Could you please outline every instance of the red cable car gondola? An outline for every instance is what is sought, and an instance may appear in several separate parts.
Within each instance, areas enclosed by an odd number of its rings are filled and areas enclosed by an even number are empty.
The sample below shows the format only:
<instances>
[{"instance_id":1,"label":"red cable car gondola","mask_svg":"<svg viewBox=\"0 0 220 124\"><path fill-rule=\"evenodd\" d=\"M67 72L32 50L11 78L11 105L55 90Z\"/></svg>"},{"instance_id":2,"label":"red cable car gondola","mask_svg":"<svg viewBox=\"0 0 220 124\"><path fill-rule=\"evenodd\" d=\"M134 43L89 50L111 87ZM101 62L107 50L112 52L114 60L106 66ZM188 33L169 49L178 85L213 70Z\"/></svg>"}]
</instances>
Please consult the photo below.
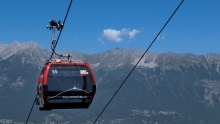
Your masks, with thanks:
<instances>
[{"instance_id":1,"label":"red cable car gondola","mask_svg":"<svg viewBox=\"0 0 220 124\"><path fill-rule=\"evenodd\" d=\"M41 110L61 109L82 108L88 108L92 102L94 96L96 91L96 83L94 74L91 68L87 62L82 62L66 61L64 62L58 59L59 60L54 61L50 61L46 63L42 70L39 78L38 79L38 91L39 97L37 102L44 106L39 109Z\"/></svg>"},{"instance_id":2,"label":"red cable car gondola","mask_svg":"<svg viewBox=\"0 0 220 124\"><path fill-rule=\"evenodd\" d=\"M53 52L52 53L51 57L48 61L44 66L38 79L38 86L37 90L38 94L38 98L36 98L36 104L39 105L43 105L43 107L40 107L40 110L62 109L83 108L88 108L92 102L94 96L96 91L96 83L94 74L91 67L89 65L86 61L74 61L70 60L71 55L69 54L58 54L55 50L56 45L58 40L54 40L55 32L56 29L60 31L62 29L63 25L59 20L58 24L55 20L50 20L50 26L47 27L51 30L52 28L52 35L51 48ZM60 59L52 60L52 56L54 52L60 58L68 58L66 59Z\"/></svg>"}]
</instances>

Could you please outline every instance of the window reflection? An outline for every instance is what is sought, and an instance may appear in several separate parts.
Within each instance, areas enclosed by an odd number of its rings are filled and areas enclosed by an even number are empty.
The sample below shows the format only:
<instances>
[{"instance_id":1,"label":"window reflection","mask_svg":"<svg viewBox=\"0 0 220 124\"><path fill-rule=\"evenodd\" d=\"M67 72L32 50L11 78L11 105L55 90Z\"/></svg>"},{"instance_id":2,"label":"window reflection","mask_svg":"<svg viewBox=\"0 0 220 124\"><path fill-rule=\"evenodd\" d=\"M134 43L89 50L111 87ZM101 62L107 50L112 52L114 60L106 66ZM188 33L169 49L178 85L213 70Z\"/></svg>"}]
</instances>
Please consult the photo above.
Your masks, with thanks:
<instances>
[{"instance_id":1,"label":"window reflection","mask_svg":"<svg viewBox=\"0 0 220 124\"><path fill-rule=\"evenodd\" d=\"M92 80L92 76L87 66L73 66L55 65L51 65L48 76L47 84L48 86L48 90L51 91L60 91L67 90L71 88L75 88L83 90L92 91L92 87L93 85ZM84 71L89 72L85 75L84 73L82 76L82 72L86 72ZM84 86L85 83L86 86ZM86 90L85 88L86 87Z\"/></svg>"}]
</instances>

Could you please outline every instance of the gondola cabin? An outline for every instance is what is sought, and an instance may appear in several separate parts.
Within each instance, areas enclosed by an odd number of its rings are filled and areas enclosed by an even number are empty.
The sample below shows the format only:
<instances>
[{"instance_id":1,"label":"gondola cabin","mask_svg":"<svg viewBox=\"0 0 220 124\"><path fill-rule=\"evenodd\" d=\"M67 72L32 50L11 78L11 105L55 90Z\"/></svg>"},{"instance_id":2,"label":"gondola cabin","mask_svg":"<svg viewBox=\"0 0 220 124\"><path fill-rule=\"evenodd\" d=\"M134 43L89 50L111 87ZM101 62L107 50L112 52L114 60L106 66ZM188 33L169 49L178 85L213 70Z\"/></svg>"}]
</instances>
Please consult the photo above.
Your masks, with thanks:
<instances>
[{"instance_id":1,"label":"gondola cabin","mask_svg":"<svg viewBox=\"0 0 220 124\"><path fill-rule=\"evenodd\" d=\"M94 96L96 91L96 83L94 74L91 67L90 68L89 64L85 61L86 62L78 61L79 62L67 60L69 61L65 61L58 59L54 61L52 61L52 60L46 63L42 70L39 78L38 79L38 85L37 89L39 98L38 96L36 103L39 105L41 105L44 107L40 107L40 110L63 109L85 109L89 107L92 102Z\"/></svg>"}]
</instances>

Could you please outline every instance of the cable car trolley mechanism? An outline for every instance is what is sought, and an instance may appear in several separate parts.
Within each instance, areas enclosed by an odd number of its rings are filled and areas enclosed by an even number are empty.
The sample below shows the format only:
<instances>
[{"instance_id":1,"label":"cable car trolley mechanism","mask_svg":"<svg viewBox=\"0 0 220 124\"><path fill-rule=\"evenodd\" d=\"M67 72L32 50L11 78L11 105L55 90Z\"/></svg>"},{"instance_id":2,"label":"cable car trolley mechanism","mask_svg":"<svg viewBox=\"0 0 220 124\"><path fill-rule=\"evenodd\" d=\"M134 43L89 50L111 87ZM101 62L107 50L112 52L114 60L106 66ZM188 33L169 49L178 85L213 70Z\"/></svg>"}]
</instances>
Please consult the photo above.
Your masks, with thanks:
<instances>
[{"instance_id":1,"label":"cable car trolley mechanism","mask_svg":"<svg viewBox=\"0 0 220 124\"><path fill-rule=\"evenodd\" d=\"M37 88L38 96L36 99L36 104L38 105L42 105L43 107L38 108L41 110L64 109L86 109L89 107L93 100L96 90L96 83L94 74L91 67L90 66L87 62L88 61L75 61L70 59L71 55L69 54L58 54L55 50L55 49L57 42L54 38L55 33L56 29L59 31L62 29L63 25L59 20L58 24L55 20L50 20L50 26L46 26L51 30L52 30L52 37L51 46L52 52L59 56L59 59L52 59L52 55L51 57L45 64L42 70L38 79L38 86Z\"/></svg>"}]
</instances>

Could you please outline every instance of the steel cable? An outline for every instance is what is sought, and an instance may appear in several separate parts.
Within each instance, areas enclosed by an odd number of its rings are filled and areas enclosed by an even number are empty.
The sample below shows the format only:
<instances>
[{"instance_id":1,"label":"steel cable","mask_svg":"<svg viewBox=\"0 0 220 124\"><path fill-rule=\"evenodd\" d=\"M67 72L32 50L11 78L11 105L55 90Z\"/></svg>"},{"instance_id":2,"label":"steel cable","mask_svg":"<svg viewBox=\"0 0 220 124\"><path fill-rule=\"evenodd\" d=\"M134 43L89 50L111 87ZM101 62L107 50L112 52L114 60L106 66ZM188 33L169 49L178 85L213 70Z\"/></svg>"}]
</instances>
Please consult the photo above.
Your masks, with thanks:
<instances>
[{"instance_id":1,"label":"steel cable","mask_svg":"<svg viewBox=\"0 0 220 124\"><path fill-rule=\"evenodd\" d=\"M27 124L27 123L32 112L33 107L35 103L37 97L37 93L35 97L35 98L30 111L27 119L25 124Z\"/></svg>"},{"instance_id":2,"label":"steel cable","mask_svg":"<svg viewBox=\"0 0 220 124\"><path fill-rule=\"evenodd\" d=\"M65 19L64 17L63 25L64 25L68 15L71 5L73 0L71 0L67 11L66 14ZM26 124L27 124L27 123L32 112L33 107L37 97L37 93L33 103L30 111L28 117L26 121ZM62 29L61 27L61 30L58 36L56 44L55 43L54 49L55 49L58 42L60 36L62 32L63 27ZM53 53L52 51L51 57L52 59Z\"/></svg>"},{"instance_id":3,"label":"steel cable","mask_svg":"<svg viewBox=\"0 0 220 124\"><path fill-rule=\"evenodd\" d=\"M132 69L125 79L119 87L112 97L101 112L93 123L94 124L96 123L99 118L102 114L113 99L121 88L131 74L136 67L147 52L153 44L157 38L166 26L176 12L182 4L184 1L184 0L181 1L181 2L175 10L167 21L159 32L151 43L143 54L140 58L138 62L136 64Z\"/></svg>"},{"instance_id":4,"label":"steel cable","mask_svg":"<svg viewBox=\"0 0 220 124\"><path fill-rule=\"evenodd\" d=\"M67 18L69 11L71 7L72 3L73 0L71 0L67 11L66 14L66 15L63 22L63 26L65 26L65 22ZM56 41L57 41L54 47L55 50L56 47L58 42L63 29L62 27L59 33L58 37ZM55 52L52 52L50 59L52 59L53 53Z\"/></svg>"}]
</instances>

